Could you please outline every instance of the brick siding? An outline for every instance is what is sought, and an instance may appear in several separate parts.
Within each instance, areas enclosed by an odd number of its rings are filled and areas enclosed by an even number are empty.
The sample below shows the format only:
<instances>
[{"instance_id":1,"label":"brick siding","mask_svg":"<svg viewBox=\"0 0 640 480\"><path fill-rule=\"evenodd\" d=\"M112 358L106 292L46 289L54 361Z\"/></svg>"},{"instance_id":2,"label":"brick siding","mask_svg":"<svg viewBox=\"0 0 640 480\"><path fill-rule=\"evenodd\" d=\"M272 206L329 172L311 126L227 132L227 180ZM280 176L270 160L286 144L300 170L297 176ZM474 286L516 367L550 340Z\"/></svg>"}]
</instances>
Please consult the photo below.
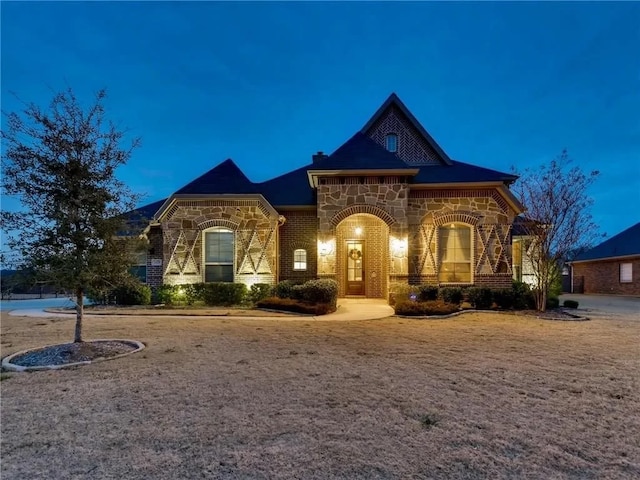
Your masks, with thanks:
<instances>
[{"instance_id":1,"label":"brick siding","mask_svg":"<svg viewBox=\"0 0 640 480\"><path fill-rule=\"evenodd\" d=\"M317 277L317 242L318 220L316 210L281 211L278 212L286 218L286 222L279 228L279 281L283 280L306 281ZM293 269L294 265L294 249L305 249L307 252L307 271L297 271Z\"/></svg>"},{"instance_id":2,"label":"brick siding","mask_svg":"<svg viewBox=\"0 0 640 480\"><path fill-rule=\"evenodd\" d=\"M604 260L580 263L573 264L573 279L574 291L578 292L581 282L584 286L583 293L588 294L594 293L603 294L640 295L640 257L626 259ZM632 282L628 283L620 283L620 265L623 263L632 263Z\"/></svg>"}]
</instances>

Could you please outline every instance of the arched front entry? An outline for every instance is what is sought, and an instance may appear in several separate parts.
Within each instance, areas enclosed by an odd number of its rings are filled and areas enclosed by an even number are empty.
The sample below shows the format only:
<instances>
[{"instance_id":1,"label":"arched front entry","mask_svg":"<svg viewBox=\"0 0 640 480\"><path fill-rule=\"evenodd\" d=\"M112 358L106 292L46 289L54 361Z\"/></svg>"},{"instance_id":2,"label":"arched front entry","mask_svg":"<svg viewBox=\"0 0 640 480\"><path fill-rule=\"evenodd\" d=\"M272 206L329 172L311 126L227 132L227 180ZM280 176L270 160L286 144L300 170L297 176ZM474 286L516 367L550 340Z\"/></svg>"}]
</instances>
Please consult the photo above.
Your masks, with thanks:
<instances>
[{"instance_id":1,"label":"arched front entry","mask_svg":"<svg viewBox=\"0 0 640 480\"><path fill-rule=\"evenodd\" d=\"M389 225L375 215L364 213L349 215L336 226L336 278L339 283L339 296L362 296L372 298L386 298L388 289L389 269Z\"/></svg>"}]
</instances>

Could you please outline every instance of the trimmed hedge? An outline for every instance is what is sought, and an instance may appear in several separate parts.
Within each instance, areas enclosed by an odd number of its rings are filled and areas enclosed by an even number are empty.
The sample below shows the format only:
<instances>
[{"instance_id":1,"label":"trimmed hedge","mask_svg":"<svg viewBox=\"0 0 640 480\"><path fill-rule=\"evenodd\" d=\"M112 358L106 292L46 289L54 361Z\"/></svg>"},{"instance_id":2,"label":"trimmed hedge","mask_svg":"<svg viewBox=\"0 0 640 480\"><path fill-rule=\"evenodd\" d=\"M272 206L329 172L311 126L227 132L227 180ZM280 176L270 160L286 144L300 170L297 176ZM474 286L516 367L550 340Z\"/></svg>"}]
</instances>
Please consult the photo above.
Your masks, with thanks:
<instances>
[{"instance_id":1,"label":"trimmed hedge","mask_svg":"<svg viewBox=\"0 0 640 480\"><path fill-rule=\"evenodd\" d=\"M515 293L513 289L497 289L493 291L493 300L496 304L497 308L506 310L513 309L515 302Z\"/></svg>"},{"instance_id":2,"label":"trimmed hedge","mask_svg":"<svg viewBox=\"0 0 640 480\"><path fill-rule=\"evenodd\" d=\"M322 315L334 312L336 309L335 305L331 305L327 303L320 303L312 304L290 298L269 297L261 300L256 304L257 307L271 309L288 311L298 313L317 315Z\"/></svg>"},{"instance_id":3,"label":"trimmed hedge","mask_svg":"<svg viewBox=\"0 0 640 480\"><path fill-rule=\"evenodd\" d=\"M211 306L228 306L241 304L244 300L247 293L247 286L243 283L214 282L205 284L203 299L205 304Z\"/></svg>"},{"instance_id":4,"label":"trimmed hedge","mask_svg":"<svg viewBox=\"0 0 640 480\"><path fill-rule=\"evenodd\" d=\"M574 300L566 300L563 302L563 306L567 308L576 309L578 308L579 304L579 302Z\"/></svg>"},{"instance_id":5,"label":"trimmed hedge","mask_svg":"<svg viewBox=\"0 0 640 480\"><path fill-rule=\"evenodd\" d=\"M404 301L396 304L394 308L396 315L418 316L439 315L447 315L459 311L459 305L447 303L439 300L422 302Z\"/></svg>"},{"instance_id":6,"label":"trimmed hedge","mask_svg":"<svg viewBox=\"0 0 640 480\"><path fill-rule=\"evenodd\" d=\"M491 289L486 287L472 287L467 290L468 300L476 309L488 309L492 307L493 303L493 293Z\"/></svg>"},{"instance_id":7,"label":"trimmed hedge","mask_svg":"<svg viewBox=\"0 0 640 480\"><path fill-rule=\"evenodd\" d=\"M437 286L429 285L422 285L418 287L418 300L422 302L438 300L439 290Z\"/></svg>"},{"instance_id":8,"label":"trimmed hedge","mask_svg":"<svg viewBox=\"0 0 640 480\"><path fill-rule=\"evenodd\" d=\"M283 281L278 283L274 289L275 296L282 299L291 299L312 304L326 304L330 305L335 309L337 303L338 291L338 285L336 281L329 279L321 279L317 280L310 280L302 284L296 284L288 280Z\"/></svg>"},{"instance_id":9,"label":"trimmed hedge","mask_svg":"<svg viewBox=\"0 0 640 480\"><path fill-rule=\"evenodd\" d=\"M252 303L256 303L261 300L270 296L271 296L273 288L272 285L264 283L257 283L250 286L248 294L248 298Z\"/></svg>"},{"instance_id":10,"label":"trimmed hedge","mask_svg":"<svg viewBox=\"0 0 640 480\"><path fill-rule=\"evenodd\" d=\"M546 308L549 309L554 309L559 307L560 303L559 299L556 297L548 297L546 301Z\"/></svg>"},{"instance_id":11,"label":"trimmed hedge","mask_svg":"<svg viewBox=\"0 0 640 480\"><path fill-rule=\"evenodd\" d=\"M444 287L439 290L439 297L446 303L460 305L462 302L464 295L463 290L459 287Z\"/></svg>"}]
</instances>

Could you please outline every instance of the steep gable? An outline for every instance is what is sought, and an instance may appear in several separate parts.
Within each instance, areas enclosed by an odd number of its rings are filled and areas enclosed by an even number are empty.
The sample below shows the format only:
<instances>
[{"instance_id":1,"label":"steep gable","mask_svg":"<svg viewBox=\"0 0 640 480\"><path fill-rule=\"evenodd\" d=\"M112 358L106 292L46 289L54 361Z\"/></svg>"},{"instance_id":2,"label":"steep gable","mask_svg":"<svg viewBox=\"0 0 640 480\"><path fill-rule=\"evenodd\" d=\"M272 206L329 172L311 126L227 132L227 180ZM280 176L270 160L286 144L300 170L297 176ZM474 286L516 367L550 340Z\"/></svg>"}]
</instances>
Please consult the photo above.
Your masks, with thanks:
<instances>
[{"instance_id":1,"label":"steep gable","mask_svg":"<svg viewBox=\"0 0 640 480\"><path fill-rule=\"evenodd\" d=\"M451 160L402 102L393 92L361 130L361 132L385 148L385 137L390 134L395 134L398 138L398 150L397 155L406 163L411 166L430 165L451 165Z\"/></svg>"},{"instance_id":2,"label":"steep gable","mask_svg":"<svg viewBox=\"0 0 640 480\"><path fill-rule=\"evenodd\" d=\"M228 159L223 162L178 190L175 194L231 194L254 193L256 189L254 185L231 159Z\"/></svg>"}]
</instances>

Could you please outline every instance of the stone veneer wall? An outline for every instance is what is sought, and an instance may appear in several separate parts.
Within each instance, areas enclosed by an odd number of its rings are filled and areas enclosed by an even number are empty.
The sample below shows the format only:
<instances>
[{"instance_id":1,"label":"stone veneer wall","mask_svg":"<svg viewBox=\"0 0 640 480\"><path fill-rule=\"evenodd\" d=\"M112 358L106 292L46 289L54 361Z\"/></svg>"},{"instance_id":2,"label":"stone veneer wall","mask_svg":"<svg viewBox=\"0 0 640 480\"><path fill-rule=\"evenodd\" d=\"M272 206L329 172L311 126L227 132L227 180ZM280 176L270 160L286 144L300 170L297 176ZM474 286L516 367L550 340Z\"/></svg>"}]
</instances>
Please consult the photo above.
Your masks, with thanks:
<instances>
[{"instance_id":1,"label":"stone veneer wall","mask_svg":"<svg viewBox=\"0 0 640 480\"><path fill-rule=\"evenodd\" d=\"M275 283L277 273L277 236L278 216L258 200L186 200L180 199L170 209L162 220L163 242L163 282L169 284L197 283L203 281L203 262L202 231L217 226L231 229L235 234L235 250L234 281L246 283Z\"/></svg>"},{"instance_id":2,"label":"stone veneer wall","mask_svg":"<svg viewBox=\"0 0 640 480\"><path fill-rule=\"evenodd\" d=\"M634 258L573 263L573 275L574 291L578 293L593 294L640 295L640 257ZM623 263L632 263L632 282L626 283L620 283L620 265ZM582 282L583 292L577 291L581 285Z\"/></svg>"},{"instance_id":3,"label":"stone veneer wall","mask_svg":"<svg viewBox=\"0 0 640 480\"><path fill-rule=\"evenodd\" d=\"M510 230L515 213L495 189L460 190L416 190L409 194L407 214L409 226L409 282L415 284L438 284L438 274L439 262L438 227L446 223L459 222L472 226L472 245L474 266L473 281L475 285L494 287L508 287L512 283Z\"/></svg>"},{"instance_id":4,"label":"stone veneer wall","mask_svg":"<svg viewBox=\"0 0 640 480\"><path fill-rule=\"evenodd\" d=\"M280 250L279 271L279 280L283 280L306 281L317 277L317 243L318 221L316 210L282 210L278 212L285 217L286 221L280 228L279 233L279 246ZM307 271L299 271L293 270L294 260L293 256L294 250L301 248L307 251Z\"/></svg>"},{"instance_id":5,"label":"stone veneer wall","mask_svg":"<svg viewBox=\"0 0 640 480\"><path fill-rule=\"evenodd\" d=\"M348 237L338 233L338 227L342 222L351 221L353 215L367 214L377 218L382 224L372 229L373 236L365 235L366 248L374 254L368 256L378 262L380 267L366 267L369 271L366 296L379 297L387 297L389 270L389 238L407 238L407 225L406 214L409 189L405 177L393 176L355 176L353 177L336 177L320 178L317 190L318 240L329 252L318 254L318 277L337 279L340 285L340 295L344 294L345 287L344 282L346 259L343 255L343 245ZM407 271L407 260L404 259L394 265L397 274ZM375 271L375 277L383 276L375 280L369 277Z\"/></svg>"}]
</instances>

